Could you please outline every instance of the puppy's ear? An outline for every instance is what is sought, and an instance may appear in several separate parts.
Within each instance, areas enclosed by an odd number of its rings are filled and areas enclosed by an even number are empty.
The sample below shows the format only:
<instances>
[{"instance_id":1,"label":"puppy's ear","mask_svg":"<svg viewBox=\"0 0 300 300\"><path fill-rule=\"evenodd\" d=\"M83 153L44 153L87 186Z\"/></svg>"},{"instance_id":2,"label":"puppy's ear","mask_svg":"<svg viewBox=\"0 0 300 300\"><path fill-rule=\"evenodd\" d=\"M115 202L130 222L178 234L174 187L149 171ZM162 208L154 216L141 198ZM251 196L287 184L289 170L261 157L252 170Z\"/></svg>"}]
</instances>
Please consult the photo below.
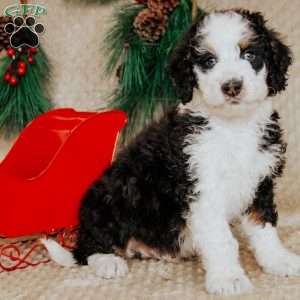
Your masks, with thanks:
<instances>
[{"instance_id":1,"label":"puppy's ear","mask_svg":"<svg viewBox=\"0 0 300 300\"><path fill-rule=\"evenodd\" d=\"M267 68L268 70L267 83L269 87L269 96L273 96L282 91L286 89L288 77L288 69L292 62L292 55L290 50L288 46L281 42L279 38L277 33L273 31L269 31L268 40L269 50L267 53L267 63L268 61Z\"/></svg>"},{"instance_id":2,"label":"puppy's ear","mask_svg":"<svg viewBox=\"0 0 300 300\"><path fill-rule=\"evenodd\" d=\"M186 103L192 100L193 94L193 90L197 85L197 83L193 69L192 56L192 49L195 45L196 41L195 40L198 28L203 18L202 18L193 23L189 29L183 36L171 55L170 60L168 67L168 71L173 81L173 82L177 96L182 102L182 103Z\"/></svg>"},{"instance_id":3,"label":"puppy's ear","mask_svg":"<svg viewBox=\"0 0 300 300\"><path fill-rule=\"evenodd\" d=\"M257 36L257 43L263 45L264 49L264 58L268 74L267 75L267 82L269 89L269 96L273 96L282 91L286 88L287 84L288 74L288 69L292 62L292 54L290 48L281 41L278 33L271 29L267 29L266 22L261 13L257 12L251 13L248 11L240 11L240 13L246 17L250 21L250 25L256 34Z\"/></svg>"}]
</instances>

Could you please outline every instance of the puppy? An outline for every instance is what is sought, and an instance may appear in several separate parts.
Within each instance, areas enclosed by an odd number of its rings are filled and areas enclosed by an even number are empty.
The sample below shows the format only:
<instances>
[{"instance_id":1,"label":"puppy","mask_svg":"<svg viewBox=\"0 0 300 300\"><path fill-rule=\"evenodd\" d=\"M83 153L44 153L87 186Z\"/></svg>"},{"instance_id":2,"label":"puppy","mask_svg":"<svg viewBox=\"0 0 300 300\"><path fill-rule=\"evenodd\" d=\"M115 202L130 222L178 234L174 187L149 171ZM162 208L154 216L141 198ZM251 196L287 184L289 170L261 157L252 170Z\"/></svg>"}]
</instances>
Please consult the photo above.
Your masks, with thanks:
<instances>
[{"instance_id":1,"label":"puppy","mask_svg":"<svg viewBox=\"0 0 300 300\"><path fill-rule=\"evenodd\" d=\"M283 44L276 32L267 28L262 14L241 10L231 10L211 13L196 21L187 32L171 57L170 71L182 104L170 110L161 120L150 125L125 149L105 172L101 178L92 185L83 200L80 212L79 239L72 255L52 241L43 241L53 259L63 265L91 265L99 276L109 278L125 275L128 270L125 258L137 257L169 260L197 255L201 258L206 272L205 285L208 292L218 294L236 294L250 291L252 286L239 261L238 244L231 231L230 222L234 219L240 219L242 228L248 237L258 262L265 272L284 276L300 274L300 257L285 248L278 237L276 226L278 215L273 201L275 181L282 173L284 165L285 144L282 137L278 113L273 110L270 97L284 90L287 84L287 72L292 60L289 48Z\"/></svg>"}]
</instances>

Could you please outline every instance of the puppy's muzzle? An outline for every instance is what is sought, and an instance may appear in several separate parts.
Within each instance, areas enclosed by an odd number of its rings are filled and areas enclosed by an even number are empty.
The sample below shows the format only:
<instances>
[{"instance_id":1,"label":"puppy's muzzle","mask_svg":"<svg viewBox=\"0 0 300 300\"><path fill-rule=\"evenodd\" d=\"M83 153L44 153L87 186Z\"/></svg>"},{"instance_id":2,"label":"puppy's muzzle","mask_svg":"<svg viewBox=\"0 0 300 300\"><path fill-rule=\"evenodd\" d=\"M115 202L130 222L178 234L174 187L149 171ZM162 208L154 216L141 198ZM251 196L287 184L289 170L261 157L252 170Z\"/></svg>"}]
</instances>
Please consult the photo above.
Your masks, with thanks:
<instances>
[{"instance_id":1,"label":"puppy's muzzle","mask_svg":"<svg viewBox=\"0 0 300 300\"><path fill-rule=\"evenodd\" d=\"M222 91L225 95L230 97L234 97L238 96L241 92L243 85L243 81L241 80L232 79L224 83L221 87Z\"/></svg>"}]
</instances>

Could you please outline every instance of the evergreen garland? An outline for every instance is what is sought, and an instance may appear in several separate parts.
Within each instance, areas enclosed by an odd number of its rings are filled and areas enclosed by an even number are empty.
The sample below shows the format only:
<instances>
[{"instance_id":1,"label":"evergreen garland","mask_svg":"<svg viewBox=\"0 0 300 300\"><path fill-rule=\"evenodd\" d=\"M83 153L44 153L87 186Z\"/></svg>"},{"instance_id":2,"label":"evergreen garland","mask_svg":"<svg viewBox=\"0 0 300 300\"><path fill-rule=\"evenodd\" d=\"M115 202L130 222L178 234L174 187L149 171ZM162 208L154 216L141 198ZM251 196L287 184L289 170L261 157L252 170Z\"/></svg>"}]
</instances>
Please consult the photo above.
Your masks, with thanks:
<instances>
[{"instance_id":1,"label":"evergreen garland","mask_svg":"<svg viewBox=\"0 0 300 300\"><path fill-rule=\"evenodd\" d=\"M168 19L167 30L158 42L148 42L140 38L135 32L133 23L136 17L146 6L142 4L132 4L121 7L116 13L113 20L114 22L104 41L106 53L108 60L106 68L107 73L111 74L116 70L118 66L119 84L111 97L111 107L123 110L127 112L129 119L129 123L126 128L125 133L125 137L129 137L135 133L138 128L146 124L149 120L153 119L156 109L161 108L165 110L171 105L177 104L178 102L172 82L167 70L169 57L183 32L187 30L192 21L192 0L181 0L180 3L171 14ZM202 10L198 9L198 15L205 13Z\"/></svg>"},{"instance_id":2,"label":"evergreen garland","mask_svg":"<svg viewBox=\"0 0 300 300\"><path fill-rule=\"evenodd\" d=\"M49 63L46 55L41 46L35 51L37 51L31 63L26 69L26 73L19 81L16 85L12 85L5 81L5 76L12 63L12 58L6 56L1 59L0 74L0 78L4 79L0 81L0 129L5 132L6 135L10 135L16 133L21 130L33 119L37 116L47 111L52 107L45 92L44 84L49 79ZM26 53L22 52L19 59L25 62L28 58Z\"/></svg>"}]
</instances>

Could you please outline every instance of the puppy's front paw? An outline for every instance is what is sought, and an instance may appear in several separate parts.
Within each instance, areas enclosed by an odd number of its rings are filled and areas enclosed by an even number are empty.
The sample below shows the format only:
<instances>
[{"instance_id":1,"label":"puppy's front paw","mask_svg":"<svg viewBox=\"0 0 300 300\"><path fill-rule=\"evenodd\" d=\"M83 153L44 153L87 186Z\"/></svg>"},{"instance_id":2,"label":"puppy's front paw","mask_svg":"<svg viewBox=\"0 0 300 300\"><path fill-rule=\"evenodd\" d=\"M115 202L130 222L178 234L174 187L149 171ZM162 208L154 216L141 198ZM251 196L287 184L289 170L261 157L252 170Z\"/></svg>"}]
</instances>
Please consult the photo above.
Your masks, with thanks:
<instances>
[{"instance_id":1,"label":"puppy's front paw","mask_svg":"<svg viewBox=\"0 0 300 300\"><path fill-rule=\"evenodd\" d=\"M287 250L275 255L277 254L270 255L265 261L261 261L261 266L262 264L263 270L267 273L283 276L296 275L300 276L300 256Z\"/></svg>"},{"instance_id":2,"label":"puppy's front paw","mask_svg":"<svg viewBox=\"0 0 300 300\"><path fill-rule=\"evenodd\" d=\"M107 279L121 277L125 276L128 272L128 267L127 263L124 259L113 254L94 254L88 258L88 265L92 267L95 272L97 276Z\"/></svg>"},{"instance_id":3,"label":"puppy's front paw","mask_svg":"<svg viewBox=\"0 0 300 300\"><path fill-rule=\"evenodd\" d=\"M224 272L223 274L219 273L218 274L212 273L208 273L206 276L206 283L205 283L207 291L212 294L223 295L235 295L250 292L253 288L252 284L248 278L243 271L238 271L236 272Z\"/></svg>"}]
</instances>

